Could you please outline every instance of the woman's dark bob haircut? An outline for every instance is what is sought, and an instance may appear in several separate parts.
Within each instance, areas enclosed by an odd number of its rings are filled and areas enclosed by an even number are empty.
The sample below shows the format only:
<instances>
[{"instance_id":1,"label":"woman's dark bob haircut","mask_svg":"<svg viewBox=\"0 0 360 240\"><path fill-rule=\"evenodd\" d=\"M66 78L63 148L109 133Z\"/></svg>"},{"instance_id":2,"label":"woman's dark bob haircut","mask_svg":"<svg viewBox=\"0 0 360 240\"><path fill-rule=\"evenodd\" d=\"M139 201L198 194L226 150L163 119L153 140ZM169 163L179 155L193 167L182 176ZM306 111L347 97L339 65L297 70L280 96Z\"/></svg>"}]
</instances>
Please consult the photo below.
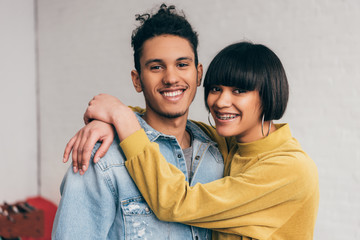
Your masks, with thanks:
<instances>
[{"instance_id":1,"label":"woman's dark bob haircut","mask_svg":"<svg viewBox=\"0 0 360 240\"><path fill-rule=\"evenodd\" d=\"M262 107L262 115L265 114L265 121L272 120L277 120L282 117L286 109L289 93L288 81L282 64L276 54L264 45L247 42L239 42L226 47L217 54L210 64L204 80L205 96L205 103L208 110L207 97L212 86L217 85L236 87L243 90L251 91L255 90L259 91Z\"/></svg>"}]
</instances>

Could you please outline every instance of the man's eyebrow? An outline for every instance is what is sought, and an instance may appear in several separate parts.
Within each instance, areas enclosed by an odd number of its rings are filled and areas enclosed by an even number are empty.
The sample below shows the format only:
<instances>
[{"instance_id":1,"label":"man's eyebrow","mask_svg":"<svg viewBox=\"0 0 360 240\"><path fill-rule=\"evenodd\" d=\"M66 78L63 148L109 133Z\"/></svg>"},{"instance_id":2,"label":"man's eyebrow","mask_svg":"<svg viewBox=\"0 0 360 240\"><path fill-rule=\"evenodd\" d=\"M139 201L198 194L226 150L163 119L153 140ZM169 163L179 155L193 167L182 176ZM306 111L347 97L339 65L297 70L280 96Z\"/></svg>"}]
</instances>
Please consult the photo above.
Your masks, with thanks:
<instances>
[{"instance_id":1,"label":"man's eyebrow","mask_svg":"<svg viewBox=\"0 0 360 240\"><path fill-rule=\"evenodd\" d=\"M193 58L191 57L181 57L177 59L177 61L188 60L189 61L193 61Z\"/></svg>"},{"instance_id":2,"label":"man's eyebrow","mask_svg":"<svg viewBox=\"0 0 360 240\"><path fill-rule=\"evenodd\" d=\"M150 59L145 62L145 66L146 66L152 63L161 63L164 61L160 59Z\"/></svg>"},{"instance_id":3,"label":"man's eyebrow","mask_svg":"<svg viewBox=\"0 0 360 240\"><path fill-rule=\"evenodd\" d=\"M161 59L150 59L145 62L145 66L146 66L152 63L161 63L165 62ZM175 60L178 61L182 61L184 60L191 61L192 63L193 59L192 57L181 57Z\"/></svg>"}]
</instances>

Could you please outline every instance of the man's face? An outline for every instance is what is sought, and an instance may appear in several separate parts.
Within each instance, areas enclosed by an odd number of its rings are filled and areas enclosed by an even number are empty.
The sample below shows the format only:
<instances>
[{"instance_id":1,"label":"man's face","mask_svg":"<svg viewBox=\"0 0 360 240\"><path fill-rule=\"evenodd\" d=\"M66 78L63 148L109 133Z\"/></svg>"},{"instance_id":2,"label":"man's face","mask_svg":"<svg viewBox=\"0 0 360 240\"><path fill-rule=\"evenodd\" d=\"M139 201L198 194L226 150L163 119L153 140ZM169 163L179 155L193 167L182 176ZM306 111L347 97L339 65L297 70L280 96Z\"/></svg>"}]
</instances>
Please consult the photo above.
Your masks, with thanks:
<instances>
[{"instance_id":1,"label":"man's face","mask_svg":"<svg viewBox=\"0 0 360 240\"><path fill-rule=\"evenodd\" d=\"M135 88L139 92L143 91L146 103L147 113L151 113L168 118L177 118L188 113L188 109L195 96L197 88L201 84L202 70L202 65L195 66L195 56L189 41L181 37L170 35L161 35L145 41L140 59L141 72L140 76L135 70L132 73L132 77Z\"/></svg>"}]
</instances>

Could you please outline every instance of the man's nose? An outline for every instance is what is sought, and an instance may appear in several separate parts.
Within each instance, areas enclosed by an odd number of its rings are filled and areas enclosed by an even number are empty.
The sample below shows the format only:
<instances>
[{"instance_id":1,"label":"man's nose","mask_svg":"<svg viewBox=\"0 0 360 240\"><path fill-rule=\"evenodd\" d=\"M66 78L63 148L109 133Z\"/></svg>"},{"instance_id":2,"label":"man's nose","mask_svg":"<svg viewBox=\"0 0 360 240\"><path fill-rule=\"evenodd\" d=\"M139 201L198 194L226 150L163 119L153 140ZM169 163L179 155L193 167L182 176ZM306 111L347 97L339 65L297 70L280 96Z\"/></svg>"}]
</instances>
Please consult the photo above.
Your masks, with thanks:
<instances>
[{"instance_id":1,"label":"man's nose","mask_svg":"<svg viewBox=\"0 0 360 240\"><path fill-rule=\"evenodd\" d=\"M179 76L177 71L176 70L176 69L171 68L167 68L163 78L163 83L167 85L169 85L176 84L179 80Z\"/></svg>"}]
</instances>

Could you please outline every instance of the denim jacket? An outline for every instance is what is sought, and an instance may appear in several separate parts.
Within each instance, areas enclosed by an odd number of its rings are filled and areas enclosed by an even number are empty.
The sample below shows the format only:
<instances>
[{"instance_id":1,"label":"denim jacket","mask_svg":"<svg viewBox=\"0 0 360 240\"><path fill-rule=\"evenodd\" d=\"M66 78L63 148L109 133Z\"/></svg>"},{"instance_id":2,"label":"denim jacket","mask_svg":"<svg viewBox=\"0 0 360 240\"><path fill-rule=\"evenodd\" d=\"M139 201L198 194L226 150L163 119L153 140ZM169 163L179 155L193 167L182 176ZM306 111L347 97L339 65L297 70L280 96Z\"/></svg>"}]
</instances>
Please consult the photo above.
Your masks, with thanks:
<instances>
[{"instance_id":1,"label":"denim jacket","mask_svg":"<svg viewBox=\"0 0 360 240\"><path fill-rule=\"evenodd\" d=\"M124 164L125 159L119 144L119 140L117 136L106 154L97 164L93 164L93 155L99 147L100 143L95 146L88 169L84 175L74 174L70 166L62 182L60 189L62 197L55 217L52 234L52 239L122 239L126 240L135 239L162 239L181 240L192 239L196 240L211 239L211 230L194 227L179 223L159 221L144 200L128 173ZM192 177L190 185L194 185L198 182L206 183L223 177L223 170L224 166L223 159L214 142L192 122L188 121L186 128L191 131L194 138L192 143L193 149ZM183 152L179 144L174 136L165 135L153 129L138 115L139 121L150 140L158 143L161 151L167 161L177 167L188 177L187 170Z\"/></svg>"}]
</instances>

